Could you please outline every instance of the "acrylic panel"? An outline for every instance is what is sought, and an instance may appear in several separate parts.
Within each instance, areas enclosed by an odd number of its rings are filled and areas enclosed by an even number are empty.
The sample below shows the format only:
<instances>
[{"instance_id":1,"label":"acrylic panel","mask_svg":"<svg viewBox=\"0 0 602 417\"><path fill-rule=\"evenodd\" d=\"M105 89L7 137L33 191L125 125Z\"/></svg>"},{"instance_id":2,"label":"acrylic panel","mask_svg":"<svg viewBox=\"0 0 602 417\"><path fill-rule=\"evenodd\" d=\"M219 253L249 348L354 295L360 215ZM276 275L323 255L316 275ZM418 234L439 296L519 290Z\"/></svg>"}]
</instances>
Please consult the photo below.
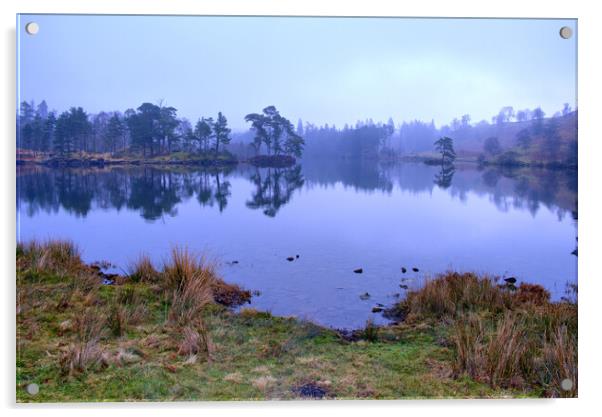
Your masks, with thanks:
<instances>
[{"instance_id":1,"label":"acrylic panel","mask_svg":"<svg viewBox=\"0 0 602 417\"><path fill-rule=\"evenodd\" d=\"M71 15L17 15L17 300L17 402L157 401L561 397L577 397L577 21L573 19L501 19Z\"/></svg>"}]
</instances>

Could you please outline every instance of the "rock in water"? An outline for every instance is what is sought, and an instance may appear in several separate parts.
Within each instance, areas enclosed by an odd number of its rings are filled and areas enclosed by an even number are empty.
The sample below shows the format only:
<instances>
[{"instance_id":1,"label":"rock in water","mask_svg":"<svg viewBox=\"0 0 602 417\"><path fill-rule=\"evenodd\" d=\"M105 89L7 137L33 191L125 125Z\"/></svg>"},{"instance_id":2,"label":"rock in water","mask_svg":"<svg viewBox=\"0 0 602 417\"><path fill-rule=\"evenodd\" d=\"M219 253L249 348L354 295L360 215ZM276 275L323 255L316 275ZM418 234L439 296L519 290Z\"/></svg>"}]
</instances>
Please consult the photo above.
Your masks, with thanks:
<instances>
[{"instance_id":1,"label":"rock in water","mask_svg":"<svg viewBox=\"0 0 602 417\"><path fill-rule=\"evenodd\" d=\"M414 267L412 268L413 272L419 272L419 269L416 267Z\"/></svg>"},{"instance_id":2,"label":"rock in water","mask_svg":"<svg viewBox=\"0 0 602 417\"><path fill-rule=\"evenodd\" d=\"M508 278L504 278L504 281L510 284L515 284L517 281L518 280L514 277L510 277Z\"/></svg>"},{"instance_id":3,"label":"rock in water","mask_svg":"<svg viewBox=\"0 0 602 417\"><path fill-rule=\"evenodd\" d=\"M359 274L363 273L363 268L359 268L357 269L356 269L353 271L354 273Z\"/></svg>"},{"instance_id":4,"label":"rock in water","mask_svg":"<svg viewBox=\"0 0 602 417\"><path fill-rule=\"evenodd\" d=\"M295 258L291 256L292 257L287 257L286 259L288 260L286 261L292 262Z\"/></svg>"},{"instance_id":5,"label":"rock in water","mask_svg":"<svg viewBox=\"0 0 602 417\"><path fill-rule=\"evenodd\" d=\"M402 267L401 270L401 272L405 274L407 271L408 270L404 267Z\"/></svg>"},{"instance_id":6,"label":"rock in water","mask_svg":"<svg viewBox=\"0 0 602 417\"><path fill-rule=\"evenodd\" d=\"M383 310L383 308L381 307L373 307L372 310L373 314L374 313L382 312Z\"/></svg>"},{"instance_id":7,"label":"rock in water","mask_svg":"<svg viewBox=\"0 0 602 417\"><path fill-rule=\"evenodd\" d=\"M370 294L367 292L363 294L362 294L359 296L361 300L366 300L370 298Z\"/></svg>"},{"instance_id":8,"label":"rock in water","mask_svg":"<svg viewBox=\"0 0 602 417\"><path fill-rule=\"evenodd\" d=\"M298 254L296 254L295 258L296 256L296 259L299 259L300 255Z\"/></svg>"}]
</instances>

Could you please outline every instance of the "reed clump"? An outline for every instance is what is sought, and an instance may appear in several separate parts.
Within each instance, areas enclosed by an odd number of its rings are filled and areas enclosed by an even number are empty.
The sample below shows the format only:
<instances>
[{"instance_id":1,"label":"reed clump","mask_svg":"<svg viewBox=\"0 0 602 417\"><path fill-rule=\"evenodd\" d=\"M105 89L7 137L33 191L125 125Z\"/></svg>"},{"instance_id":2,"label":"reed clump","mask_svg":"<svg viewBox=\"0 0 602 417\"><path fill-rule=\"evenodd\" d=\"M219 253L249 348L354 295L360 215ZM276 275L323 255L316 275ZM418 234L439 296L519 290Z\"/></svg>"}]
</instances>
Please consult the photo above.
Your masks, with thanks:
<instances>
[{"instance_id":1,"label":"reed clump","mask_svg":"<svg viewBox=\"0 0 602 417\"><path fill-rule=\"evenodd\" d=\"M576 295L559 302L552 302L548 291L538 285L522 283L517 289L499 284L498 280L469 273L462 274L451 272L436 277L426 282L424 286L409 293L392 311L402 315L408 323L427 321L443 324L448 330L448 336L454 347L456 375L467 374L475 379L489 383L493 387L515 388L520 389L541 388L546 396L576 396L577 366L577 308ZM561 387L564 380L569 380L571 388L567 390Z\"/></svg>"},{"instance_id":2,"label":"reed clump","mask_svg":"<svg viewBox=\"0 0 602 417\"><path fill-rule=\"evenodd\" d=\"M67 240L53 239L45 241L32 240L27 242L21 242L17 243L17 256L18 268L25 272L29 272L33 274L42 273L51 273L63 276L67 274L80 272L85 266L81 258L81 254L78 248L73 242Z\"/></svg>"},{"instance_id":3,"label":"reed clump","mask_svg":"<svg viewBox=\"0 0 602 417\"><path fill-rule=\"evenodd\" d=\"M181 336L182 341L178 350L180 354L203 353L209 360L211 353L211 339L203 315L206 306L213 302L212 286L216 279L214 266L201 257L195 256L187 248L173 247L171 257L163 266L162 277L166 295L170 301L168 316L168 322L175 326L176 330Z\"/></svg>"},{"instance_id":4,"label":"reed clump","mask_svg":"<svg viewBox=\"0 0 602 417\"><path fill-rule=\"evenodd\" d=\"M129 269L129 279L135 282L151 283L155 283L160 280L160 274L155 268L150 258L147 254L142 254L135 261L130 264Z\"/></svg>"}]
</instances>

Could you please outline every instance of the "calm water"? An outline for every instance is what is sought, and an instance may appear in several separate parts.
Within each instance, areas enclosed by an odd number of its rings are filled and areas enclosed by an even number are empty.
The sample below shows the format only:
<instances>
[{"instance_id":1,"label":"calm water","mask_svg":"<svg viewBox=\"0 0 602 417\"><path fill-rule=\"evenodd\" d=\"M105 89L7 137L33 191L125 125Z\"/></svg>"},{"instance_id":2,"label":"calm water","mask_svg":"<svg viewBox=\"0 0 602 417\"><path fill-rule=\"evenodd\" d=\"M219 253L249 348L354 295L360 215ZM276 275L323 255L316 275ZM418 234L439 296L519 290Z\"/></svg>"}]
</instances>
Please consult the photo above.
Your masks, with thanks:
<instances>
[{"instance_id":1,"label":"calm water","mask_svg":"<svg viewBox=\"0 0 602 417\"><path fill-rule=\"evenodd\" d=\"M378 322L385 319L370 310L378 303L388 305L395 302L402 276L409 279L410 285L418 285L424 277L450 269L504 274L544 285L557 298L563 295L565 284L577 280L577 258L571 254L576 244L576 220L577 178L566 173L540 170L504 171L457 166L454 171L414 163L386 166L368 162L308 162L291 169L256 169L245 165L230 171L206 171L190 169L116 168L97 170L20 168L17 175L18 239L70 238L80 246L87 261L109 260L123 270L140 252L148 252L159 264L173 244L184 244L196 251L204 251L220 262L220 270L225 279L262 293L253 299L253 306L280 315L294 315L334 327L359 327L371 316ZM290 263L285 258L299 254L299 258ZM370 298L362 301L359 296L368 291ZM363 268L364 274L352 273L355 268ZM410 270L405 276L400 270L403 265Z\"/></svg>"}]
</instances>

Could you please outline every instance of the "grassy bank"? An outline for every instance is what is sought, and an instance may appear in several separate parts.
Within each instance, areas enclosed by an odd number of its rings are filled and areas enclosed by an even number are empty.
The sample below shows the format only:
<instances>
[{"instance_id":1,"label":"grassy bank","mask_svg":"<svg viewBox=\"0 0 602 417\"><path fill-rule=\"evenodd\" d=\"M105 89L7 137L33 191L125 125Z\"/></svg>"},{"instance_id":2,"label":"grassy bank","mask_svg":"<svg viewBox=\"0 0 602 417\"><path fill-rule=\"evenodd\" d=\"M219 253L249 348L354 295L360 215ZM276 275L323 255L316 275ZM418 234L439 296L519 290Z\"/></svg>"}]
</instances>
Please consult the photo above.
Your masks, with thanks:
<instances>
[{"instance_id":1,"label":"grassy bank","mask_svg":"<svg viewBox=\"0 0 602 417\"><path fill-rule=\"evenodd\" d=\"M568 302L551 304L540 290L513 292L495 285L473 286L465 294L443 277L433 282L448 282L437 291L431 286L415 291L389 312L404 319L398 324L380 328L368 324L365 329L354 332L353 337L294 318L276 317L247 307L235 312L231 307L248 299L248 292L221 281L210 264L182 249L174 249L170 259L157 269L149 259L143 256L131 265L128 277L115 277L115 285L101 285L102 271L83 263L76 248L68 242L55 242L18 244L17 252L17 400L24 402L73 401L281 399L328 398L404 398L541 396L576 395L576 391L559 391L554 384L565 375L557 365L545 380L514 378L507 365L495 380L489 377L490 347L502 345L490 342L492 335L500 335L516 324L523 312L539 311L537 333L518 332L515 337L520 341L534 339L533 364L543 351L543 365L549 366L561 352L570 372L576 365L576 350L569 351L576 328L576 305ZM41 388L37 395L27 394L26 387L33 382ZM529 363L521 354L517 364ZM500 323L516 311L517 316ZM507 345L502 336L494 340ZM491 282L475 277L476 282Z\"/></svg>"},{"instance_id":2,"label":"grassy bank","mask_svg":"<svg viewBox=\"0 0 602 417\"><path fill-rule=\"evenodd\" d=\"M128 166L151 165L155 166L172 165L186 165L212 167L233 166L237 165L238 161L235 156L228 152L220 152L217 156L213 153L174 152L169 154L151 156L133 152L123 153L98 153L80 152L62 156L45 152L34 152L22 150L17 150L17 165L42 165L52 167L98 167L115 165L120 166Z\"/></svg>"}]
</instances>

